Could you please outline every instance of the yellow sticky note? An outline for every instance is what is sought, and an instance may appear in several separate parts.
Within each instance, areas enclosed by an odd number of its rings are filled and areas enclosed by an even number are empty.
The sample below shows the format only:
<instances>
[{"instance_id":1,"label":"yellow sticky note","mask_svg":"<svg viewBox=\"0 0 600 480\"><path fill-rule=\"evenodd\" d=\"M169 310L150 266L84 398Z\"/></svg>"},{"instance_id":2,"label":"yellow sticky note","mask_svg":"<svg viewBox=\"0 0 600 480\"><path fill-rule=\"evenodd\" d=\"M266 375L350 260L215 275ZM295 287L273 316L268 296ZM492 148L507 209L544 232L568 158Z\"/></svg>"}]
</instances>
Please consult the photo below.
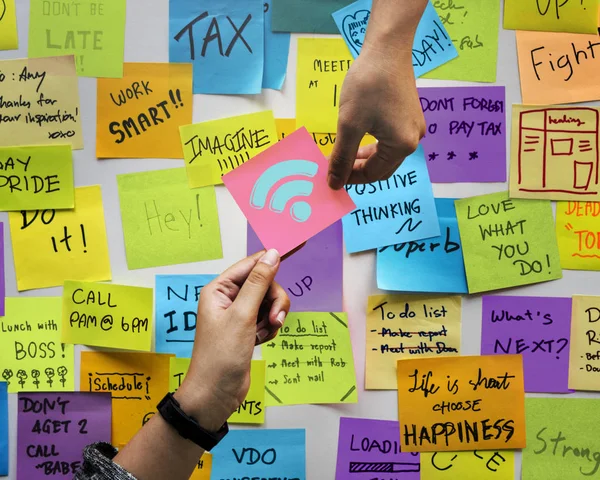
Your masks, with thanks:
<instances>
[{"instance_id":1,"label":"yellow sticky note","mask_svg":"<svg viewBox=\"0 0 600 480\"><path fill-rule=\"evenodd\" d=\"M550 32L563 32L597 34L598 22L598 0L580 0L576 1L552 0L505 0L504 9L504 29L527 30Z\"/></svg>"},{"instance_id":2,"label":"yellow sticky note","mask_svg":"<svg viewBox=\"0 0 600 480\"><path fill-rule=\"evenodd\" d=\"M62 329L62 341L66 343L144 351L150 351L151 347L153 308L153 290L149 288L87 282L65 281L63 292Z\"/></svg>"},{"instance_id":3,"label":"yellow sticky note","mask_svg":"<svg viewBox=\"0 0 600 480\"><path fill-rule=\"evenodd\" d=\"M73 165L70 145L49 145L42 146L0 147L0 169L2 173L0 177L0 210L4 211L17 210L31 210L42 208L68 209L74 207Z\"/></svg>"},{"instance_id":4,"label":"yellow sticky note","mask_svg":"<svg viewBox=\"0 0 600 480\"><path fill-rule=\"evenodd\" d=\"M312 137L324 156L329 156L331 153L336 140L336 133L311 133ZM279 141L296 130L296 119L289 119L276 119L276 123ZM368 145L376 142L376 140L373 136L366 134L361 142L360 146Z\"/></svg>"},{"instance_id":5,"label":"yellow sticky note","mask_svg":"<svg viewBox=\"0 0 600 480\"><path fill-rule=\"evenodd\" d=\"M246 162L256 155L277 142L277 131L272 111L264 111L250 114L193 124L180 127L180 135L190 188L222 184L221 177Z\"/></svg>"},{"instance_id":6,"label":"yellow sticky note","mask_svg":"<svg viewBox=\"0 0 600 480\"><path fill-rule=\"evenodd\" d=\"M13 394L22 391L32 392L39 391L74 391L74 346L61 344L60 331L61 299L57 297L6 297L5 316L0 318L0 364L1 380L8 382L8 391Z\"/></svg>"},{"instance_id":7,"label":"yellow sticky note","mask_svg":"<svg viewBox=\"0 0 600 480\"><path fill-rule=\"evenodd\" d=\"M265 385L266 363L264 360L252 360L250 373L251 377L250 382L250 388L246 398L237 411L232 414L228 422L234 424L263 424L265 419ZM170 391L176 391L183 381L188 370L191 359L174 357L170 359Z\"/></svg>"},{"instance_id":8,"label":"yellow sticky note","mask_svg":"<svg viewBox=\"0 0 600 480\"><path fill-rule=\"evenodd\" d=\"M0 0L0 50L12 50L18 48L18 40L16 16L15 0Z\"/></svg>"},{"instance_id":9,"label":"yellow sticky note","mask_svg":"<svg viewBox=\"0 0 600 480\"><path fill-rule=\"evenodd\" d=\"M101 190L99 186L75 188L75 208L71 210L44 210L9 212L9 219L18 290L61 286L65 280L98 281L111 280L111 275Z\"/></svg>"},{"instance_id":10,"label":"yellow sticky note","mask_svg":"<svg viewBox=\"0 0 600 480\"><path fill-rule=\"evenodd\" d=\"M600 109L589 107L544 106L540 107L513 105L511 149L510 196L516 198L563 200L600 200L599 128Z\"/></svg>"},{"instance_id":11,"label":"yellow sticky note","mask_svg":"<svg viewBox=\"0 0 600 480\"><path fill-rule=\"evenodd\" d=\"M112 392L112 444L126 444L138 431L156 412L156 406L168 391L169 387L169 360L171 355L149 353L95 352L81 352L80 390L92 392Z\"/></svg>"},{"instance_id":12,"label":"yellow sticky note","mask_svg":"<svg viewBox=\"0 0 600 480\"><path fill-rule=\"evenodd\" d=\"M398 360L398 399L401 449L405 452L517 449L526 447L523 362L521 355L489 355Z\"/></svg>"},{"instance_id":13,"label":"yellow sticky note","mask_svg":"<svg viewBox=\"0 0 600 480\"><path fill-rule=\"evenodd\" d=\"M600 324L600 296L593 296L573 295L572 302L571 333L569 372L569 388L575 390L600 391Z\"/></svg>"},{"instance_id":14,"label":"yellow sticky note","mask_svg":"<svg viewBox=\"0 0 600 480\"><path fill-rule=\"evenodd\" d=\"M272 341L262 346L262 355L267 364L266 399L266 406L283 405L333 403L357 403L356 380L347 317L346 313L314 312L306 312L302 313L290 312L287 317L277 337Z\"/></svg>"},{"instance_id":15,"label":"yellow sticky note","mask_svg":"<svg viewBox=\"0 0 600 480\"><path fill-rule=\"evenodd\" d=\"M102 158L183 158L179 127L192 122L192 65L175 63L124 63L123 78L99 78L97 88L96 156Z\"/></svg>"},{"instance_id":16,"label":"yellow sticky note","mask_svg":"<svg viewBox=\"0 0 600 480\"><path fill-rule=\"evenodd\" d=\"M600 271L600 202L556 202L556 233L562 268L572 270L587 270Z\"/></svg>"},{"instance_id":17,"label":"yellow sticky note","mask_svg":"<svg viewBox=\"0 0 600 480\"><path fill-rule=\"evenodd\" d=\"M304 126L311 132L336 132L341 88L347 72L353 61L352 57L344 40L340 38L299 38L297 52L296 117L298 127Z\"/></svg>"},{"instance_id":18,"label":"yellow sticky note","mask_svg":"<svg viewBox=\"0 0 600 480\"><path fill-rule=\"evenodd\" d=\"M380 295L368 297L366 332L365 389L397 390L397 381L396 364L399 359L459 355L461 340L461 296Z\"/></svg>"},{"instance_id":19,"label":"yellow sticky note","mask_svg":"<svg viewBox=\"0 0 600 480\"><path fill-rule=\"evenodd\" d=\"M27 145L71 144L73 149L83 149L79 102L78 83L73 56L4 60L0 61L1 76L4 80L0 82L0 97L2 101L0 112L0 146Z\"/></svg>"},{"instance_id":20,"label":"yellow sticky note","mask_svg":"<svg viewBox=\"0 0 600 480\"><path fill-rule=\"evenodd\" d=\"M208 452L204 452L192 474L189 480L210 480L211 473L212 467L212 455Z\"/></svg>"},{"instance_id":21,"label":"yellow sticky note","mask_svg":"<svg viewBox=\"0 0 600 480\"><path fill-rule=\"evenodd\" d=\"M516 31L516 37L522 98L523 104L544 105L582 102L600 99L600 83L596 80L600 75L600 44L596 35L521 31Z\"/></svg>"},{"instance_id":22,"label":"yellow sticky note","mask_svg":"<svg viewBox=\"0 0 600 480\"><path fill-rule=\"evenodd\" d=\"M444 452L426 453L420 453L421 467L421 480L514 480L514 452L509 450L496 451L485 451Z\"/></svg>"}]
</instances>

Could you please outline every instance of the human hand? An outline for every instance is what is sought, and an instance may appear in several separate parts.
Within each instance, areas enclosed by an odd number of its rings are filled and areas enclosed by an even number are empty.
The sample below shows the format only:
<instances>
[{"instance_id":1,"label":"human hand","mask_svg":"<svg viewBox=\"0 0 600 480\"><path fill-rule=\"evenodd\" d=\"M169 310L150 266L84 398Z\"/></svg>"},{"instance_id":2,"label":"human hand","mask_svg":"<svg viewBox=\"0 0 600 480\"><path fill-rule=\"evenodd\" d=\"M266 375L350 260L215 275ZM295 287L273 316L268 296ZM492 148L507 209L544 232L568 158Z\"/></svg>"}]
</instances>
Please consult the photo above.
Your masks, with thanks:
<instances>
[{"instance_id":1,"label":"human hand","mask_svg":"<svg viewBox=\"0 0 600 480\"><path fill-rule=\"evenodd\" d=\"M285 290L274 281L281 260L276 250L259 252L235 264L202 289L198 306L195 340L191 364L185 379L176 395L184 411L195 418L203 428L216 431L239 406L244 400L250 387L250 366L254 347L275 337L290 308L290 302Z\"/></svg>"},{"instance_id":2,"label":"human hand","mask_svg":"<svg viewBox=\"0 0 600 480\"><path fill-rule=\"evenodd\" d=\"M415 81L410 53L396 50L375 49L366 45L348 72L341 91L337 137L330 159L328 181L331 188L340 189L346 184L363 184L389 178L396 170L408 155L414 152L425 133L426 126ZM358 156L359 145L366 132L377 138L378 143L362 148Z\"/></svg>"}]
</instances>

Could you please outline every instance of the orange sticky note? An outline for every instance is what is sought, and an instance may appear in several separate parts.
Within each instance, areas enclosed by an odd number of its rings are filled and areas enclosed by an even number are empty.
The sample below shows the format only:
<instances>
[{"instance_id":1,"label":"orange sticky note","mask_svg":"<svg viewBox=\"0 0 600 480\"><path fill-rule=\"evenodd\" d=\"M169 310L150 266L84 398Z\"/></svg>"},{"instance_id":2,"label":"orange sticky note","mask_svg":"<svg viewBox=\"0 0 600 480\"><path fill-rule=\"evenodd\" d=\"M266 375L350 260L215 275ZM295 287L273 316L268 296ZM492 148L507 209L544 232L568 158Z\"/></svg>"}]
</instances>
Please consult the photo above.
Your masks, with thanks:
<instances>
[{"instance_id":1,"label":"orange sticky note","mask_svg":"<svg viewBox=\"0 0 600 480\"><path fill-rule=\"evenodd\" d=\"M523 104L552 104L575 103L600 99L600 84L597 79L600 74L600 38L596 35L523 31L517 31L516 35L522 98Z\"/></svg>"},{"instance_id":2,"label":"orange sticky note","mask_svg":"<svg viewBox=\"0 0 600 480\"><path fill-rule=\"evenodd\" d=\"M156 410L156 406L169 390L169 379L170 359L172 355L148 353L135 353L81 352L80 390L92 392L110 392L112 396L112 443L116 445L126 444L137 432L154 414Z\"/></svg>"},{"instance_id":3,"label":"orange sticky note","mask_svg":"<svg viewBox=\"0 0 600 480\"><path fill-rule=\"evenodd\" d=\"M518 355L482 356L431 358L399 360L397 365L399 418L401 447L403 452L455 451L525 448L526 444L525 437L524 382L522 356Z\"/></svg>"},{"instance_id":4,"label":"orange sticky note","mask_svg":"<svg viewBox=\"0 0 600 480\"><path fill-rule=\"evenodd\" d=\"M192 122L192 64L156 63L125 63L123 78L98 78L97 93L97 115L96 154L98 158L176 158L183 159L183 154L178 127Z\"/></svg>"}]
</instances>

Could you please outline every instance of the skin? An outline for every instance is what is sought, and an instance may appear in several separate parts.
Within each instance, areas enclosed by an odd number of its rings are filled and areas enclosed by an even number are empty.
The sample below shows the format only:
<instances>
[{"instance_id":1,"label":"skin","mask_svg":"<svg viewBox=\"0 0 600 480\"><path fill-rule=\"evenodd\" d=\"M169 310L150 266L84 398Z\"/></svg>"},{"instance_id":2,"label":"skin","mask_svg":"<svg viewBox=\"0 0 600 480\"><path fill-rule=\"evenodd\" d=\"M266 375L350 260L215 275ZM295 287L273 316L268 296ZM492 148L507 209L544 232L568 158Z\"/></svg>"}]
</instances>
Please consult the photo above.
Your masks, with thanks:
<instances>
[{"instance_id":1,"label":"skin","mask_svg":"<svg viewBox=\"0 0 600 480\"><path fill-rule=\"evenodd\" d=\"M336 142L330 158L328 181L331 188L340 189L346 184L363 184L389 178L407 156L414 152L425 133L425 121L420 105L412 63L412 47L416 29L427 3L426 0L374 0L364 43L360 54L349 70L344 82L341 93ZM359 151L359 144L366 133L373 135L379 142Z\"/></svg>"},{"instance_id":2,"label":"skin","mask_svg":"<svg viewBox=\"0 0 600 480\"><path fill-rule=\"evenodd\" d=\"M250 366L254 347L275 337L290 308L290 302L285 290L274 281L281 260L276 250L261 251L235 264L213 281L202 289L199 302L194 348L190 368L185 379L175 395L184 412L196 419L205 430L216 432L245 399L250 386ZM188 479L205 450L183 438L157 413L117 455L114 461L140 480Z\"/></svg>"}]
</instances>

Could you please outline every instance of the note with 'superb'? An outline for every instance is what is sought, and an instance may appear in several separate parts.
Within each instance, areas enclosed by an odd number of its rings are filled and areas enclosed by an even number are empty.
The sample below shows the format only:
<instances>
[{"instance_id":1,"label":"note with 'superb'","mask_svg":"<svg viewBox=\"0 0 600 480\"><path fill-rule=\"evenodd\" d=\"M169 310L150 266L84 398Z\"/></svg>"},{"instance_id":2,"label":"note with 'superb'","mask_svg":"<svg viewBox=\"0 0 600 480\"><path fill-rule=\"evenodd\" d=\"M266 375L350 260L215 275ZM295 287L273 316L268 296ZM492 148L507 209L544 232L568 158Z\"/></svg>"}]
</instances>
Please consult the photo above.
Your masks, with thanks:
<instances>
[{"instance_id":1,"label":"note with 'superb'","mask_svg":"<svg viewBox=\"0 0 600 480\"><path fill-rule=\"evenodd\" d=\"M2 14L0 14L0 50L12 50L18 48L18 37L16 15L16 7L15 0L3 0Z\"/></svg>"},{"instance_id":2,"label":"note with 'superb'","mask_svg":"<svg viewBox=\"0 0 600 480\"><path fill-rule=\"evenodd\" d=\"M93 352L83 351L81 355L80 378L80 390L88 392L110 392L112 396L112 445L126 444L138 431L156 413L156 406L169 390L169 372L171 355L154 354L154 353Z\"/></svg>"},{"instance_id":3,"label":"note with 'superb'","mask_svg":"<svg viewBox=\"0 0 600 480\"><path fill-rule=\"evenodd\" d=\"M493 450L489 451L474 451L421 453L421 480L455 480L459 478L463 480L514 480L515 452L508 450Z\"/></svg>"},{"instance_id":4,"label":"note with 'superb'","mask_svg":"<svg viewBox=\"0 0 600 480\"><path fill-rule=\"evenodd\" d=\"M153 293L152 289L132 286L86 282L66 281L64 285L62 317L61 340L66 343L144 351L150 351L151 347Z\"/></svg>"},{"instance_id":5,"label":"note with 'superb'","mask_svg":"<svg viewBox=\"0 0 600 480\"><path fill-rule=\"evenodd\" d=\"M597 375L600 370L600 358L598 346L600 339L600 328L597 323L600 319L600 296L573 295L572 299L571 338L569 372L569 388L576 390L593 391L600 391L600 380Z\"/></svg>"},{"instance_id":6,"label":"note with 'superb'","mask_svg":"<svg viewBox=\"0 0 600 480\"><path fill-rule=\"evenodd\" d=\"M9 212L9 218L18 291L62 285L65 280L96 281L111 280L111 274L101 190L99 186L75 187L75 208L71 210L44 210Z\"/></svg>"},{"instance_id":7,"label":"note with 'superb'","mask_svg":"<svg viewBox=\"0 0 600 480\"><path fill-rule=\"evenodd\" d=\"M600 42L597 35L544 32L516 31L522 102L529 105L546 105L583 102L600 99L600 86L596 80L600 72Z\"/></svg>"},{"instance_id":8,"label":"note with 'superb'","mask_svg":"<svg viewBox=\"0 0 600 480\"><path fill-rule=\"evenodd\" d=\"M513 449L525 447L525 423L523 369L522 357L518 355L492 356L469 356L399 360L397 365L398 379L398 399L401 448L405 452Z\"/></svg>"},{"instance_id":9,"label":"note with 'superb'","mask_svg":"<svg viewBox=\"0 0 600 480\"><path fill-rule=\"evenodd\" d=\"M560 256L561 268L571 270L585 270L600 271L600 202L566 201L556 203L556 232Z\"/></svg>"},{"instance_id":10,"label":"note with 'superb'","mask_svg":"<svg viewBox=\"0 0 600 480\"><path fill-rule=\"evenodd\" d=\"M0 368L2 380L8 382L8 391L13 394L22 391L74 391L74 346L61 343L60 333L61 299L57 297L8 297L6 301L6 315L0 319L2 334L0 338Z\"/></svg>"},{"instance_id":11,"label":"note with 'superb'","mask_svg":"<svg viewBox=\"0 0 600 480\"><path fill-rule=\"evenodd\" d=\"M83 141L79 104L78 80L75 68L75 61L73 56L54 57L7 60L0 61L0 69L7 80L0 82L0 98L2 98L2 111L0 127L0 146L64 144L71 144L73 149L83 149Z\"/></svg>"},{"instance_id":12,"label":"note with 'superb'","mask_svg":"<svg viewBox=\"0 0 600 480\"><path fill-rule=\"evenodd\" d=\"M124 63L123 78L106 79L97 79L96 158L183 158L178 127L192 123L193 98L192 93L192 64L146 63Z\"/></svg>"},{"instance_id":13,"label":"note with 'superb'","mask_svg":"<svg viewBox=\"0 0 600 480\"><path fill-rule=\"evenodd\" d=\"M576 2L557 0L506 0L504 8L504 29L527 30L550 32L561 32L597 34L598 26L598 0L580 0Z\"/></svg>"},{"instance_id":14,"label":"note with 'superb'","mask_svg":"<svg viewBox=\"0 0 600 480\"><path fill-rule=\"evenodd\" d=\"M211 260L222 258L222 246L215 190L213 186L194 189L188 187L184 168L116 175L128 268L135 269Z\"/></svg>"},{"instance_id":15,"label":"note with 'superb'","mask_svg":"<svg viewBox=\"0 0 600 480\"><path fill-rule=\"evenodd\" d=\"M287 316L283 326L275 339L262 346L263 359L267 362L266 393L266 406L304 404L335 403L356 403L358 399L356 387L356 379L347 317L346 313L290 312Z\"/></svg>"},{"instance_id":16,"label":"note with 'superb'","mask_svg":"<svg viewBox=\"0 0 600 480\"><path fill-rule=\"evenodd\" d=\"M189 184L191 188L213 185L223 184L222 176L247 162L253 157L277 142L277 131L273 114L270 110L254 113L193 124L180 127L180 135L186 166Z\"/></svg>"},{"instance_id":17,"label":"note with 'superb'","mask_svg":"<svg viewBox=\"0 0 600 480\"><path fill-rule=\"evenodd\" d=\"M462 199L455 202L465 264L469 293L474 293L542 282L562 278L552 208L549 201L539 200L510 199L507 191Z\"/></svg>"},{"instance_id":18,"label":"note with 'superb'","mask_svg":"<svg viewBox=\"0 0 600 480\"><path fill-rule=\"evenodd\" d=\"M443 297L392 294L369 296L367 308L366 339L365 389L390 390L397 389L397 379L396 364L399 359L459 355L461 339L461 296Z\"/></svg>"}]
</instances>

